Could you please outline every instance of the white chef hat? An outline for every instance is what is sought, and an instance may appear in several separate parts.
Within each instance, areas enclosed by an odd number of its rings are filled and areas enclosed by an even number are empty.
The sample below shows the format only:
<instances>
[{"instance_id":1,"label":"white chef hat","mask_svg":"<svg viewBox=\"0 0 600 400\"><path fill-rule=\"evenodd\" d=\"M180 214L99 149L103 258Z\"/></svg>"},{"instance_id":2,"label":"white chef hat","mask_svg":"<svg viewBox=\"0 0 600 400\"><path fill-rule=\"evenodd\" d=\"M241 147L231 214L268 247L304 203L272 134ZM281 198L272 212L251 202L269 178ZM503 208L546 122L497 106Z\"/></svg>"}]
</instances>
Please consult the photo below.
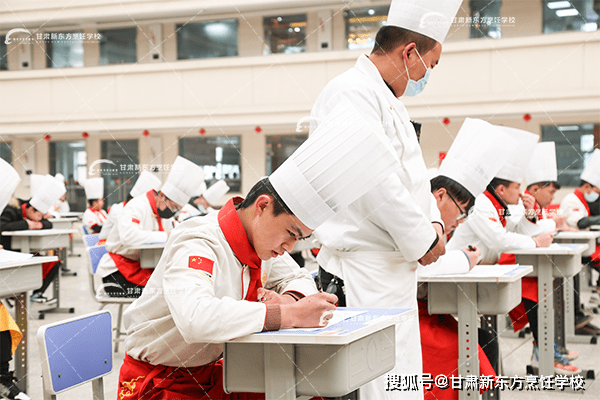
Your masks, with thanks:
<instances>
[{"instance_id":1,"label":"white chef hat","mask_svg":"<svg viewBox=\"0 0 600 400\"><path fill-rule=\"evenodd\" d=\"M527 185L542 182L548 182L557 181L557 165L555 147L555 142L541 142L536 144L530 161L525 174L525 178Z\"/></svg>"},{"instance_id":2,"label":"white chef hat","mask_svg":"<svg viewBox=\"0 0 600 400\"><path fill-rule=\"evenodd\" d=\"M54 179L58 182L65 188L65 192L66 192L65 179L64 175L57 173L54 177Z\"/></svg>"},{"instance_id":3,"label":"white chef hat","mask_svg":"<svg viewBox=\"0 0 600 400\"><path fill-rule=\"evenodd\" d=\"M580 179L585 181L596 187L600 187L600 149L595 149L592 155L582 173Z\"/></svg>"},{"instance_id":4,"label":"white chef hat","mask_svg":"<svg viewBox=\"0 0 600 400\"><path fill-rule=\"evenodd\" d=\"M205 174L204 170L200 166L182 157L178 156L172 166L166 181L161 190L168 198L182 207L189 201L192 196L196 195L204 182Z\"/></svg>"},{"instance_id":5,"label":"white chef hat","mask_svg":"<svg viewBox=\"0 0 600 400\"><path fill-rule=\"evenodd\" d=\"M202 196L210 205L214 205L224 195L229 192L230 188L224 180L219 180L207 189Z\"/></svg>"},{"instance_id":6,"label":"white chef hat","mask_svg":"<svg viewBox=\"0 0 600 400\"><path fill-rule=\"evenodd\" d=\"M314 229L332 216L337 211L353 202L386 178L395 170L400 168L396 153L381 129L366 121L351 102L344 99L337 104L328 117L315 131L269 178L271 184L291 211L310 229Z\"/></svg>"},{"instance_id":7,"label":"white chef hat","mask_svg":"<svg viewBox=\"0 0 600 400\"><path fill-rule=\"evenodd\" d=\"M397 26L423 35L431 38L440 43L444 41L454 18L463 0L392 0L387 21L387 25Z\"/></svg>"},{"instance_id":8,"label":"white chef hat","mask_svg":"<svg viewBox=\"0 0 600 400\"><path fill-rule=\"evenodd\" d=\"M58 182L55 178L50 175L47 175L40 186L31 199L29 203L37 210L45 214L46 214L51 207L66 193L65 185Z\"/></svg>"},{"instance_id":9,"label":"white chef hat","mask_svg":"<svg viewBox=\"0 0 600 400\"><path fill-rule=\"evenodd\" d=\"M30 178L30 197L33 197L38 189L40 188L44 181L45 177L45 175L35 174L31 174L29 178Z\"/></svg>"},{"instance_id":10,"label":"white chef hat","mask_svg":"<svg viewBox=\"0 0 600 400\"><path fill-rule=\"evenodd\" d=\"M517 143L510 152L510 156L506 163L501 168L496 175L497 178L520 183L523 181L527 167L528 166L535 147L539 139L538 135L523 130L502 126L496 126L513 137Z\"/></svg>"},{"instance_id":11,"label":"white chef hat","mask_svg":"<svg viewBox=\"0 0 600 400\"><path fill-rule=\"evenodd\" d=\"M149 171L142 171L133 187L130 192L130 195L135 198L146 193L151 190L159 190L162 184L160 178L153 173Z\"/></svg>"},{"instance_id":12,"label":"white chef hat","mask_svg":"<svg viewBox=\"0 0 600 400\"><path fill-rule=\"evenodd\" d=\"M99 199L104 197L104 179L100 177L96 178L89 178L85 180L83 184L87 200L94 200Z\"/></svg>"},{"instance_id":13,"label":"white chef hat","mask_svg":"<svg viewBox=\"0 0 600 400\"><path fill-rule=\"evenodd\" d=\"M16 188L21 180L17 172L9 163L2 159L0 159L0 174L3 178L0 182L0 211L1 213L8 203Z\"/></svg>"},{"instance_id":14,"label":"white chef hat","mask_svg":"<svg viewBox=\"0 0 600 400\"><path fill-rule=\"evenodd\" d=\"M518 144L512 136L483 120L466 118L441 165L439 174L452 179L464 187L475 197L482 193L490 182L497 174L500 169L508 160L512 151Z\"/></svg>"}]
</instances>

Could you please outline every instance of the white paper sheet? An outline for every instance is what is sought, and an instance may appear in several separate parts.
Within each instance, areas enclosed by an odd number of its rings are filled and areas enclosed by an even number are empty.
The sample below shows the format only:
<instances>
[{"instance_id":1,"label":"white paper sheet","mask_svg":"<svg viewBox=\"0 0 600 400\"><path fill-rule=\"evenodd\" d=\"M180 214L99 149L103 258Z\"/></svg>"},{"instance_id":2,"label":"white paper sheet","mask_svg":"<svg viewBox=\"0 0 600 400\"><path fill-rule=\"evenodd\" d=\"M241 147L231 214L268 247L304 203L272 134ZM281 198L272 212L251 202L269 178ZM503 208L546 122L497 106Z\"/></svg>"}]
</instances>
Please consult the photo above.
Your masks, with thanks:
<instances>
[{"instance_id":1,"label":"white paper sheet","mask_svg":"<svg viewBox=\"0 0 600 400\"><path fill-rule=\"evenodd\" d=\"M282 329L279 331L295 331L299 330L306 331L312 331L322 329L340 322L345 320L367 312L368 311L342 310L337 309L333 311L333 317L329 320L327 325L321 327L315 328L296 328Z\"/></svg>"}]
</instances>

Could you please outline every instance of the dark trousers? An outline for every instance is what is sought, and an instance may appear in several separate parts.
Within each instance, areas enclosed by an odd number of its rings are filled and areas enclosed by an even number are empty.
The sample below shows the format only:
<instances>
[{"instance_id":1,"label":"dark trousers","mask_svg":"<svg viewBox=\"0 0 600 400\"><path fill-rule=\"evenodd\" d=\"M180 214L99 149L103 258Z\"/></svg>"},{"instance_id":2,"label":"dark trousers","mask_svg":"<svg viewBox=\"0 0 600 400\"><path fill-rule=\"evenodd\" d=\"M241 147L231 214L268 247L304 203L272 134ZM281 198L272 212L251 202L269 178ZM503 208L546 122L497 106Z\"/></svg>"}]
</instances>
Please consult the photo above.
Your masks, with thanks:
<instances>
[{"instance_id":1,"label":"dark trousers","mask_svg":"<svg viewBox=\"0 0 600 400\"><path fill-rule=\"evenodd\" d=\"M33 291L33 293L42 295L55 278L59 272L61 268L62 264L61 262L57 262L52 268L45 278L43 280L42 286L38 289Z\"/></svg>"},{"instance_id":2,"label":"dark trousers","mask_svg":"<svg viewBox=\"0 0 600 400\"><path fill-rule=\"evenodd\" d=\"M103 288L106 293L111 297L124 297L137 298L141 296L142 291L144 287L133 283L129 281L118 271L103 278Z\"/></svg>"},{"instance_id":3,"label":"dark trousers","mask_svg":"<svg viewBox=\"0 0 600 400\"><path fill-rule=\"evenodd\" d=\"M522 300L525 307L530 326L535 342L538 343L538 304L530 300L523 298Z\"/></svg>"},{"instance_id":4,"label":"dark trousers","mask_svg":"<svg viewBox=\"0 0 600 400\"><path fill-rule=\"evenodd\" d=\"M9 363L12 358L11 352L12 346L12 340L11 335L9 331L2 331L0 334L0 376L9 372Z\"/></svg>"},{"instance_id":5,"label":"dark trousers","mask_svg":"<svg viewBox=\"0 0 600 400\"><path fill-rule=\"evenodd\" d=\"M329 293L334 294L338 297L338 301L337 306L342 307L346 307L345 292L344 283L342 279L334 275L327 272L321 267L319 267L319 271L315 279L318 288L325 292Z\"/></svg>"}]
</instances>

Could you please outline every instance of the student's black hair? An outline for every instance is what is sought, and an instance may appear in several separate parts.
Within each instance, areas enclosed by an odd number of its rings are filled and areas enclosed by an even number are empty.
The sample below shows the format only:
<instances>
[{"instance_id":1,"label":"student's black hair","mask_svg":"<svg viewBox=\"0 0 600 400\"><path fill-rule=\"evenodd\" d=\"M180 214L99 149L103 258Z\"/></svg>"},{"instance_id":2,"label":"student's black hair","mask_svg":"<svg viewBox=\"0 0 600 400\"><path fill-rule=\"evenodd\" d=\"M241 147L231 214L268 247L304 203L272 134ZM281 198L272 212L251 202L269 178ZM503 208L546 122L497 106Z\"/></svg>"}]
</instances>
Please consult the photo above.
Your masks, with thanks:
<instances>
[{"instance_id":1,"label":"student's black hair","mask_svg":"<svg viewBox=\"0 0 600 400\"><path fill-rule=\"evenodd\" d=\"M495 177L494 177L487 187L487 190L493 193L494 193L498 186L503 185L501 186L509 187L512 182L512 181Z\"/></svg>"},{"instance_id":2,"label":"student's black hair","mask_svg":"<svg viewBox=\"0 0 600 400\"><path fill-rule=\"evenodd\" d=\"M527 186L527 190L530 191L531 187L535 185L539 186L540 188L544 188L551 185L552 186L557 190L559 190L561 189L561 185L556 181L543 181L539 182L533 183Z\"/></svg>"},{"instance_id":3,"label":"student's black hair","mask_svg":"<svg viewBox=\"0 0 600 400\"><path fill-rule=\"evenodd\" d=\"M29 199L25 204L25 209L29 208L30 207L34 207L32 208L36 211L39 211L33 206L32 206L30 202L31 202L31 199Z\"/></svg>"},{"instance_id":4,"label":"student's black hair","mask_svg":"<svg viewBox=\"0 0 600 400\"><path fill-rule=\"evenodd\" d=\"M396 26L386 25L379 29L376 35L374 48L370 54L382 55L394 51L398 46L414 42L419 53L423 57L428 52L434 48L437 42L434 39L407 29L401 28Z\"/></svg>"},{"instance_id":5,"label":"student's black hair","mask_svg":"<svg viewBox=\"0 0 600 400\"><path fill-rule=\"evenodd\" d=\"M243 209L252 206L260 195L268 195L274 199L273 206L273 211L274 217L284 213L287 214L293 214L293 213L275 190L267 176L256 183L251 189L248 194L242 202L236 206L236 209Z\"/></svg>"},{"instance_id":6,"label":"student's black hair","mask_svg":"<svg viewBox=\"0 0 600 400\"><path fill-rule=\"evenodd\" d=\"M431 192L433 193L442 188L446 189L446 190L454 199L458 203L467 203L464 211L468 213L474 204L475 198L466 188L454 180L450 178L445 176L440 175L431 179Z\"/></svg>"},{"instance_id":7,"label":"student's black hair","mask_svg":"<svg viewBox=\"0 0 600 400\"><path fill-rule=\"evenodd\" d=\"M99 199L88 199L88 203L90 207L92 207L94 202L98 200Z\"/></svg>"},{"instance_id":8,"label":"student's black hair","mask_svg":"<svg viewBox=\"0 0 600 400\"><path fill-rule=\"evenodd\" d=\"M586 184L590 184L590 185L593 189L595 186L588 182L582 179L580 181L579 187L584 186Z\"/></svg>"},{"instance_id":9,"label":"student's black hair","mask_svg":"<svg viewBox=\"0 0 600 400\"><path fill-rule=\"evenodd\" d=\"M128 202L133 199L133 195L132 197L131 193L128 193L127 197L125 201L126 202Z\"/></svg>"}]
</instances>

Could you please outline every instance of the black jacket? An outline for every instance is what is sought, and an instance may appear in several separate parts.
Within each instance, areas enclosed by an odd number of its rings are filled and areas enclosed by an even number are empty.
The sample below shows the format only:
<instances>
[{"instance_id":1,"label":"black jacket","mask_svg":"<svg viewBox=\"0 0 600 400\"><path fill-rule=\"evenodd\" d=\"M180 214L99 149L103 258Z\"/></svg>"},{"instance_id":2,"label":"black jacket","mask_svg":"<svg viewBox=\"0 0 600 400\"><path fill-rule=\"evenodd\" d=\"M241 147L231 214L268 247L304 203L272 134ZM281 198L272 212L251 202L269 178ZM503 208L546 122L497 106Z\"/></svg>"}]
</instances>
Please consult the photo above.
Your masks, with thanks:
<instances>
[{"instance_id":1,"label":"black jacket","mask_svg":"<svg viewBox=\"0 0 600 400\"><path fill-rule=\"evenodd\" d=\"M23 200L19 200L19 207L10 206L10 205L5 208L0 216L0 232L24 230L28 230L29 228L27 220L23 218L22 205L27 202ZM5 250L11 250L12 237L2 235L0 238L0 242ZM42 229L52 229L52 223L45 219L41 219Z\"/></svg>"}]
</instances>

